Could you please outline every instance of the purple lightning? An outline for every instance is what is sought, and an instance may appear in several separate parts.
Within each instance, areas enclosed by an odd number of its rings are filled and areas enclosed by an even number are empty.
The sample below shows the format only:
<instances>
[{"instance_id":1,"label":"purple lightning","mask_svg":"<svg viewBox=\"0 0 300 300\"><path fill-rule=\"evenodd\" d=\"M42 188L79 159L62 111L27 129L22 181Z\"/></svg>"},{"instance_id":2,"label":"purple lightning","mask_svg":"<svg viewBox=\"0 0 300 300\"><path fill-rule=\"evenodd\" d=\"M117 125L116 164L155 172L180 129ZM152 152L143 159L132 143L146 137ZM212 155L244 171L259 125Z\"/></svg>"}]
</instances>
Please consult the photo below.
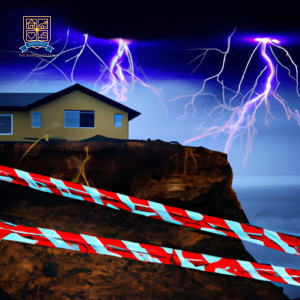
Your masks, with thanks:
<instances>
[{"instance_id":1,"label":"purple lightning","mask_svg":"<svg viewBox=\"0 0 300 300\"><path fill-rule=\"evenodd\" d=\"M230 119L221 127L214 126L210 128L206 128L202 126L204 122L195 130L202 130L203 134L185 141L183 144L187 144L193 141L209 136L215 137L222 132L228 134L228 138L226 143L224 153L228 152L235 138L240 137L247 131L247 151L244 163L244 165L250 152L256 130L254 127L256 111L264 101L266 108L266 123L268 126L268 116L274 118L271 112L268 97L270 94L282 104L289 119L294 117L300 127L300 116L297 110L293 113L288 106L287 102L276 93L277 86L275 90L272 90L272 83L275 73L275 68L271 59L266 52L267 45L270 45L270 50L277 61L280 65L289 70L289 76L296 81L297 86L296 87L298 96L300 97L298 89L298 70L287 50L277 45L279 41L275 39L265 38L256 38L255 41L259 43L252 53L248 61L236 92L226 87L219 78L220 75L223 71L227 54L229 53L230 45L230 39L234 33L232 33L228 39L228 46L225 52L215 48L209 49L200 48L200 50L205 50L205 52L197 57L204 56L197 67L199 67L208 51L212 50L216 50L224 55L222 67L219 73L204 80L202 89L192 96L192 101L185 105L185 114L177 119L187 116L186 108L191 104L196 113L194 102L197 95L208 95L213 96L219 105L213 108L209 114L211 116L212 112L220 108L222 109L222 116L218 119L221 119L224 115L224 110L231 111ZM261 55L267 63L267 65L258 76L252 89L244 96L240 92L241 85L250 62L255 52L261 45ZM221 103L217 100L216 96L210 93L203 93L204 88L207 81L212 79L216 78L218 82L222 85L223 91L223 103ZM282 49L296 68L296 78L292 77L289 69L280 63L272 50L271 45ZM260 94L256 94L255 90L259 78L268 67L270 71L265 86L264 92ZM241 104L236 107L231 107L232 100L239 94L243 96ZM225 102L225 89L235 92L235 94L230 100L228 106ZM179 98L185 97L189 97L187 94L167 101L175 101ZM243 104L244 100L250 92L248 100ZM254 98L251 98L253 94L258 95ZM277 67L276 69L276 77L277 75Z\"/></svg>"},{"instance_id":2,"label":"purple lightning","mask_svg":"<svg viewBox=\"0 0 300 300\"><path fill-rule=\"evenodd\" d=\"M113 90L114 94L117 96L117 100L122 101L126 101L127 99L128 87L130 86L126 78L126 74L130 76L131 80L131 90L132 92L134 85L135 80L146 87L151 89L160 99L162 102L162 93L161 89L156 88L149 84L144 83L143 81L134 74L134 65L131 53L128 46L128 44L131 42L120 39L115 41L119 44L117 53L112 58L108 74L107 76L104 71L101 73L94 86L94 91L97 85L100 81L102 85L100 92L102 94L106 94L109 90ZM129 66L130 67L124 70L121 65L126 55ZM108 79L108 83L105 84L103 80Z\"/></svg>"}]
</instances>

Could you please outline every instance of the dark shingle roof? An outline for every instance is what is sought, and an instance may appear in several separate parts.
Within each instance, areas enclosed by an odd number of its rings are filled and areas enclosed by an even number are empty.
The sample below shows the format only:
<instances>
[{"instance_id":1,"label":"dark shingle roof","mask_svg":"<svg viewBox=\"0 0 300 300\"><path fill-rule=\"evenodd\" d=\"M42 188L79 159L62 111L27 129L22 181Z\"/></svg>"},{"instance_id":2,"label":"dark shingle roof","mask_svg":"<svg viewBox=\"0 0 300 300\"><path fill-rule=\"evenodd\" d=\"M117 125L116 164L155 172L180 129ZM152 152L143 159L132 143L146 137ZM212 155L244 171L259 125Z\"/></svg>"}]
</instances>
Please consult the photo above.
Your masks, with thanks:
<instances>
[{"instance_id":1,"label":"dark shingle roof","mask_svg":"<svg viewBox=\"0 0 300 300\"><path fill-rule=\"evenodd\" d=\"M23 107L35 102L52 94L48 93L0 93L0 107L13 106L13 107L17 106L21 106Z\"/></svg>"},{"instance_id":2,"label":"dark shingle roof","mask_svg":"<svg viewBox=\"0 0 300 300\"><path fill-rule=\"evenodd\" d=\"M49 94L43 93L0 93L0 111L27 111L57 99L74 91L79 91L99 100L110 105L111 105L128 113L128 119L129 121L142 114L138 112L109 98L91 90L79 84L75 84L56 93Z\"/></svg>"}]
</instances>

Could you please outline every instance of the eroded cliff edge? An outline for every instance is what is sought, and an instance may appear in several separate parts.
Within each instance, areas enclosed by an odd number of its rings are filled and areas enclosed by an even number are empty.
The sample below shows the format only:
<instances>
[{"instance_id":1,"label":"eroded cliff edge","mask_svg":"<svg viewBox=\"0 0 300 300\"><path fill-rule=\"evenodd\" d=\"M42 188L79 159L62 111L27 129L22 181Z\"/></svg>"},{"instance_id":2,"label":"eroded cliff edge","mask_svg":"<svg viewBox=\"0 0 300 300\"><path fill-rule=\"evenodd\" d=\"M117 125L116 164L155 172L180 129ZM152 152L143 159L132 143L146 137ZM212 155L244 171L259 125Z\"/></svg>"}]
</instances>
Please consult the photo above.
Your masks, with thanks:
<instances>
[{"instance_id":1,"label":"eroded cliff edge","mask_svg":"<svg viewBox=\"0 0 300 300\"><path fill-rule=\"evenodd\" d=\"M95 187L202 213L235 221L247 223L248 221L231 186L233 175L226 154L199 147L185 147L175 143L167 143L160 141L129 141L103 139L101 141L61 142L57 141L37 143L17 165L19 160L32 144L26 143L0 144L0 164L43 175L89 185ZM0 286L3 294L16 299L199 299L288 299L279 288L271 283L210 273L170 266L146 263L107 256L94 255L11 242L2 241L0 247ZM182 227L122 211L118 211L90 203L86 203L39 192L0 181L1 196L0 205L0 217L5 220L22 224L93 235L103 237L111 237L136 242L145 243L242 260L255 261L239 240L207 233L200 233L186 230ZM79 173L84 162L84 176Z\"/></svg>"}]
</instances>

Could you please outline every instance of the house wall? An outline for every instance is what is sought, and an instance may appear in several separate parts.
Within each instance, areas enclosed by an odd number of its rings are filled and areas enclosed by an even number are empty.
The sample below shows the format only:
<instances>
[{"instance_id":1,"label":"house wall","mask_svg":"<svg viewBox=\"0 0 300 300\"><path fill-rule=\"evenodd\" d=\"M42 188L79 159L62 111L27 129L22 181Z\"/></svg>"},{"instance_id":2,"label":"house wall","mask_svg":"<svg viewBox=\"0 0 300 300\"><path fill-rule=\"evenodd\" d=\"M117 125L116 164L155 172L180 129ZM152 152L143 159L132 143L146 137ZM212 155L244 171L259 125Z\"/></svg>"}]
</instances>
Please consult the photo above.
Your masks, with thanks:
<instances>
[{"instance_id":1,"label":"house wall","mask_svg":"<svg viewBox=\"0 0 300 300\"><path fill-rule=\"evenodd\" d=\"M50 138L58 139L79 140L89 138L95 135L101 135L112 138L121 139L128 139L128 113L96 99L79 91L75 91L50 102L42 105L32 110L23 112L7 111L0 111L0 114L13 114L13 135L0 135L0 141L29 141L23 138L39 138L48 133ZM64 110L93 110L95 113L95 128L64 128ZM42 126L39 128L32 128L32 112L42 112ZM122 127L114 127L114 114L122 114L123 118Z\"/></svg>"}]
</instances>

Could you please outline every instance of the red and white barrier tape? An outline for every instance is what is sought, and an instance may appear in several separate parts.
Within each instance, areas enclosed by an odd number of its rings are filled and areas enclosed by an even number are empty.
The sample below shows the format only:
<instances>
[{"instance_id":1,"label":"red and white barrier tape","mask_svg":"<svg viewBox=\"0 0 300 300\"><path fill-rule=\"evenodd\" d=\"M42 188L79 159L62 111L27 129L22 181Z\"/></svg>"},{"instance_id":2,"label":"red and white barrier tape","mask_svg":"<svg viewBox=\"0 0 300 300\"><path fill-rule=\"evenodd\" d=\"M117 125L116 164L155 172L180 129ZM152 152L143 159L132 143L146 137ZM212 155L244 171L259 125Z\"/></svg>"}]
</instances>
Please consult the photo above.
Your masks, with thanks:
<instances>
[{"instance_id":1,"label":"red and white barrier tape","mask_svg":"<svg viewBox=\"0 0 300 300\"><path fill-rule=\"evenodd\" d=\"M257 244L291 254L300 255L300 240L298 237L273 231L258 227L237 222L219 218L208 216L198 213L169 206L154 202L103 190L48 177L11 168L10 167L0 166L0 180L5 181L32 188L36 190L58 195L78 200L91 202L104 206L119 210L120 209L129 211L133 213L163 221L204 231L221 235L235 238Z\"/></svg>"},{"instance_id":2,"label":"red and white barrier tape","mask_svg":"<svg viewBox=\"0 0 300 300\"><path fill-rule=\"evenodd\" d=\"M292 269L272 265L255 263L246 261L230 259L203 254L194 253L186 251L152 245L131 242L129 241L98 237L82 234L77 234L42 228L29 227L0 221L0 240L6 240L64 249L72 250L86 253L107 255L147 262L178 266L202 271L249 278L265 281L272 281L287 284L300 286L300 271Z\"/></svg>"}]
</instances>

